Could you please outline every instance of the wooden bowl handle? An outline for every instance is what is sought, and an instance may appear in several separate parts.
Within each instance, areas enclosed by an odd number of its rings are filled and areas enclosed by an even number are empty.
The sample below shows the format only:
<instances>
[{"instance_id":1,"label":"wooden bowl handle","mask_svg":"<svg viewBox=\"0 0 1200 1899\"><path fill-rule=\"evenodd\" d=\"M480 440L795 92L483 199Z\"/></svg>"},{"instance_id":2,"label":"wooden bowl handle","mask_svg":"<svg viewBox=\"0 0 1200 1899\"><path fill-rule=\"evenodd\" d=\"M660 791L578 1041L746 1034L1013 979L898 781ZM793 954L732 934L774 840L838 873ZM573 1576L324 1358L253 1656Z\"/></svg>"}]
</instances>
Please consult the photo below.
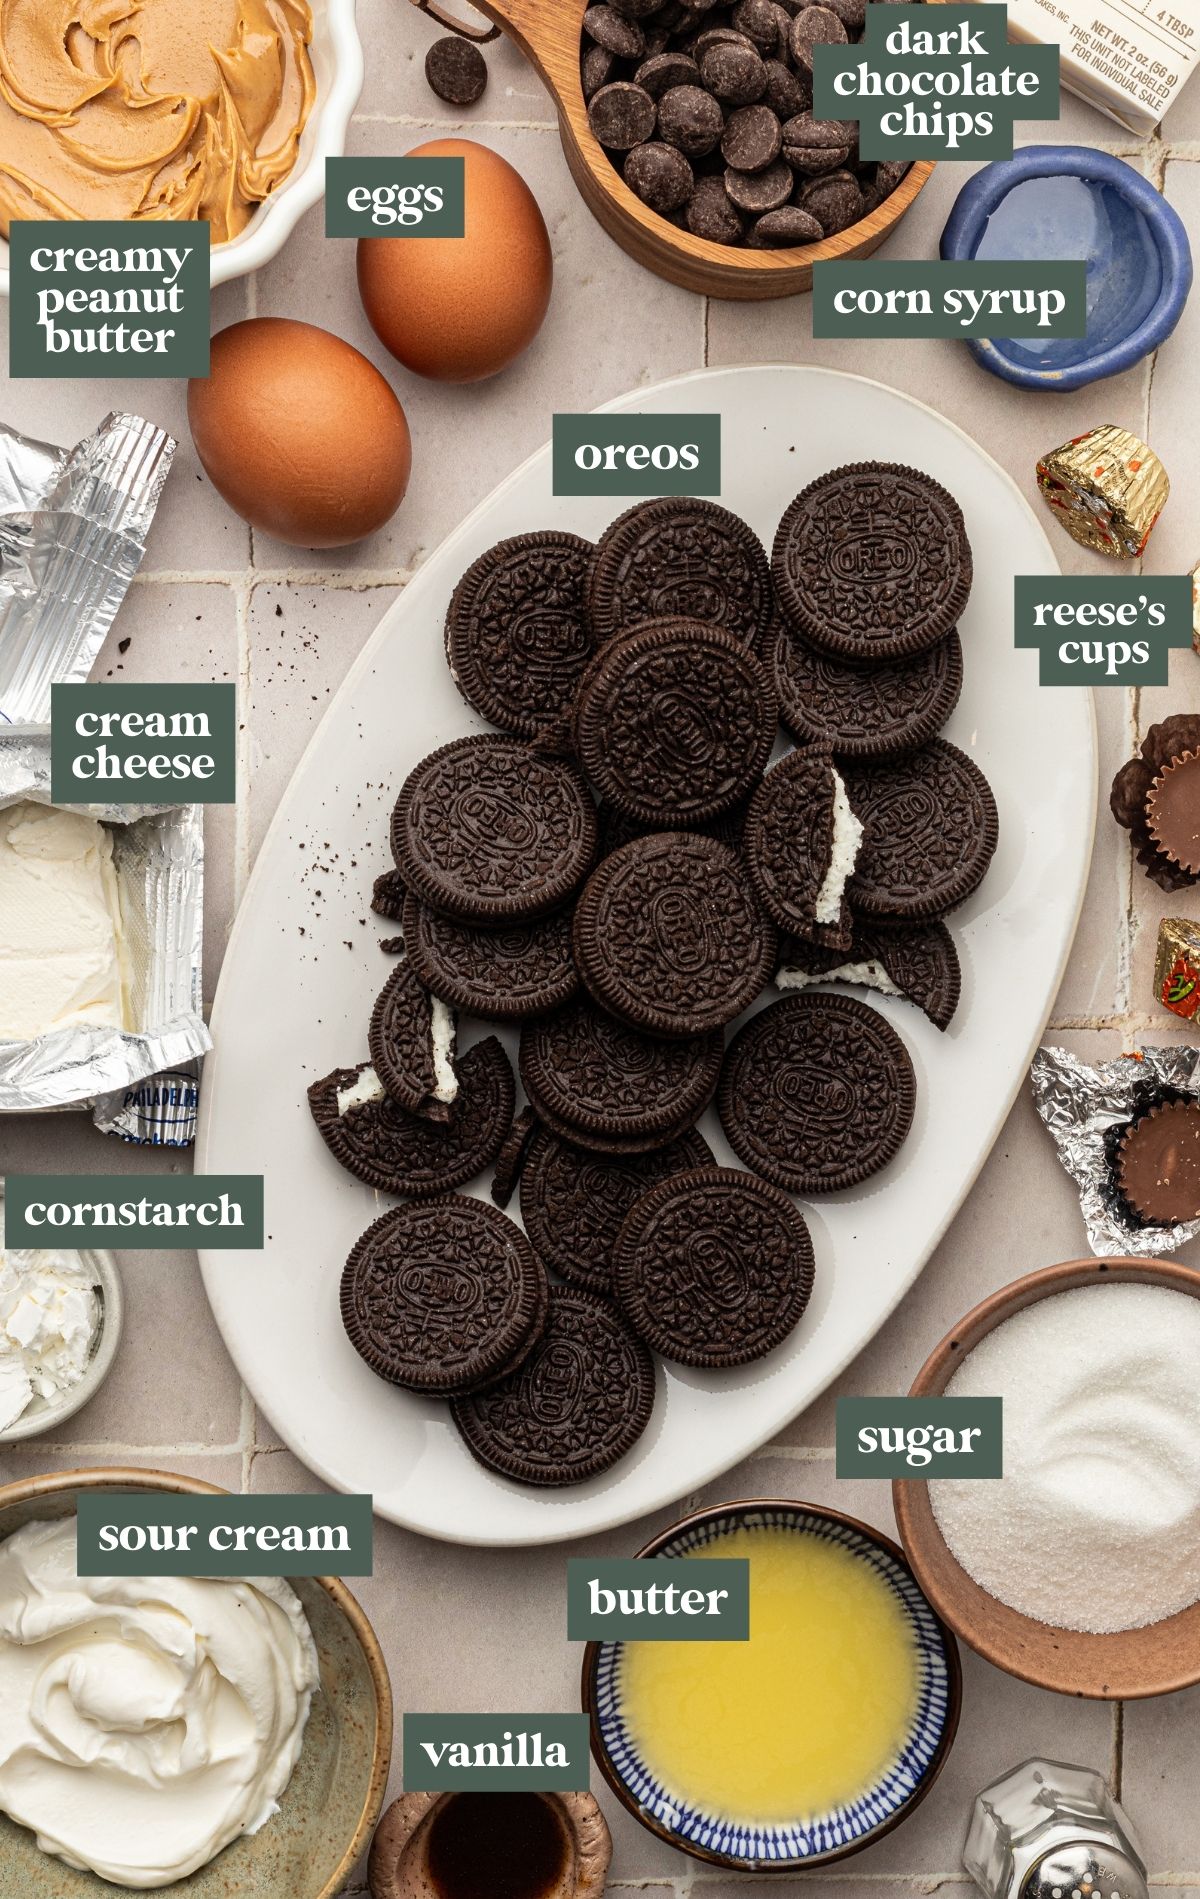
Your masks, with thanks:
<instances>
[{"instance_id":1,"label":"wooden bowl handle","mask_svg":"<svg viewBox=\"0 0 1200 1899\"><path fill-rule=\"evenodd\" d=\"M457 17L454 11L437 0L412 0L413 4L440 24L478 44L491 42L503 29L553 88L553 76L549 68L555 62L555 55L566 51L572 41L578 46L579 19L563 20L563 12L573 13L571 6L563 9L560 0L470 0L471 6L494 22L489 30L475 27Z\"/></svg>"},{"instance_id":2,"label":"wooden bowl handle","mask_svg":"<svg viewBox=\"0 0 1200 1899\"><path fill-rule=\"evenodd\" d=\"M477 45L489 44L500 36L501 28L496 22L486 28L480 28L460 19L439 4L437 0L413 0L413 4L437 23L457 35Z\"/></svg>"}]
</instances>

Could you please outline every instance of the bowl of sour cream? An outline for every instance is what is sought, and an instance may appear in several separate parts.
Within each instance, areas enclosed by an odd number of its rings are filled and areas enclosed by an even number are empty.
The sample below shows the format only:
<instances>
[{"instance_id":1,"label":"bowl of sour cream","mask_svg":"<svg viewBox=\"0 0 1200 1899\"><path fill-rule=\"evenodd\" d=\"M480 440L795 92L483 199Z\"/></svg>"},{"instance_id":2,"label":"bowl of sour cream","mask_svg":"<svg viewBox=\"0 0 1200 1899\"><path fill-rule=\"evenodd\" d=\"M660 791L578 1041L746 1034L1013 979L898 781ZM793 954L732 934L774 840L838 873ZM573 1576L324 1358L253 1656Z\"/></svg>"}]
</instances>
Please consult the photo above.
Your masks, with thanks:
<instances>
[{"instance_id":1,"label":"bowl of sour cream","mask_svg":"<svg viewBox=\"0 0 1200 1899\"><path fill-rule=\"evenodd\" d=\"M213 1494L215 1487L179 1474L106 1467L36 1476L0 1488L0 1893L28 1899L100 1899L122 1889L197 1899L335 1899L369 1840L382 1806L390 1762L393 1704L386 1667L371 1625L345 1584L337 1578L78 1576L75 1524L81 1495L106 1490Z\"/></svg>"}]
</instances>

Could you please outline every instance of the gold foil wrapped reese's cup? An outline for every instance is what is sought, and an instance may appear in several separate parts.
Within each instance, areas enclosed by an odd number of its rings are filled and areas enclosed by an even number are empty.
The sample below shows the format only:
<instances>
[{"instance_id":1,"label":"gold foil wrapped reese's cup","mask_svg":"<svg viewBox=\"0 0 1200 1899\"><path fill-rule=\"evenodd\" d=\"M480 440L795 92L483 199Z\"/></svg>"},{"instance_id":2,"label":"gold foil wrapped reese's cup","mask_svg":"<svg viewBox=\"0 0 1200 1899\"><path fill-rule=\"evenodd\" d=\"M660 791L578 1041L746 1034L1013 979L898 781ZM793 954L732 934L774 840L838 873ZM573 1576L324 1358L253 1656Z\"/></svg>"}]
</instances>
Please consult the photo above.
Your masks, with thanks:
<instances>
[{"instance_id":1,"label":"gold foil wrapped reese's cup","mask_svg":"<svg viewBox=\"0 0 1200 1899\"><path fill-rule=\"evenodd\" d=\"M1160 460L1148 446L1131 433L1114 425L1101 425L1040 458L1036 470L1039 489L1067 532L1080 544L1116 558L1131 559L1141 554L1169 494L1169 478Z\"/></svg>"},{"instance_id":2,"label":"gold foil wrapped reese's cup","mask_svg":"<svg viewBox=\"0 0 1200 1899\"><path fill-rule=\"evenodd\" d=\"M1164 1008L1188 1021L1195 1019L1200 1009L1200 923L1181 918L1164 918L1159 925L1154 981L1157 999Z\"/></svg>"}]
</instances>

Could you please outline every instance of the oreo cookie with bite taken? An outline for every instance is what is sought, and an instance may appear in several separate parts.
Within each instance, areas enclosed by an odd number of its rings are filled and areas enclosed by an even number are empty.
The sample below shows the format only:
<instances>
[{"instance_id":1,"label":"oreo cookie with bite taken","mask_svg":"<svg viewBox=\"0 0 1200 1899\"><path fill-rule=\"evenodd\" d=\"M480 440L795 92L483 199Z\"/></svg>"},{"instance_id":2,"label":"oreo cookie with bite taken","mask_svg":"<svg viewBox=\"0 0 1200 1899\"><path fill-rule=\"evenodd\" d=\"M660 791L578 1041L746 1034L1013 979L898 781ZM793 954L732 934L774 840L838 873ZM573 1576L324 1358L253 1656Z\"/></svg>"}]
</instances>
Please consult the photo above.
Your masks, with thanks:
<instances>
[{"instance_id":1,"label":"oreo cookie with bite taken","mask_svg":"<svg viewBox=\"0 0 1200 1899\"><path fill-rule=\"evenodd\" d=\"M341 1278L340 1313L350 1342L377 1376L406 1389L449 1396L468 1394L511 1371L533 1351L546 1320L548 1302L545 1272L523 1232L502 1214L479 1200L448 1194L425 1204L389 1210L366 1229L352 1249Z\"/></svg>"},{"instance_id":2,"label":"oreo cookie with bite taken","mask_svg":"<svg viewBox=\"0 0 1200 1899\"><path fill-rule=\"evenodd\" d=\"M723 628L745 645L756 647L770 624L774 607L767 556L755 533L739 517L708 499L670 496L637 503L605 531L593 556L589 584L589 607L595 637L599 645L643 621L667 619L699 620Z\"/></svg>"},{"instance_id":3,"label":"oreo cookie with bite taken","mask_svg":"<svg viewBox=\"0 0 1200 1899\"><path fill-rule=\"evenodd\" d=\"M788 1194L742 1170L712 1166L679 1174L649 1189L634 1205L622 1225L614 1250L613 1280L619 1306L635 1331L651 1348L670 1361L708 1369L734 1367L764 1357L793 1331L808 1304L814 1277L813 1249L805 1222Z\"/></svg>"},{"instance_id":4,"label":"oreo cookie with bite taken","mask_svg":"<svg viewBox=\"0 0 1200 1899\"><path fill-rule=\"evenodd\" d=\"M766 1007L739 1031L725 1056L718 1095L718 1111L729 1143L743 1163L769 1182L791 1193L815 1195L855 1186L884 1167L895 1157L909 1132L915 1111L916 1087L912 1063L898 1035L880 1014L854 998L824 992L787 997Z\"/></svg>"},{"instance_id":5,"label":"oreo cookie with bite taken","mask_svg":"<svg viewBox=\"0 0 1200 1899\"><path fill-rule=\"evenodd\" d=\"M404 909L404 936L407 953L422 981L450 1004L489 1019L513 1023L553 1011L575 995L580 984L571 949L571 915L565 908L546 917L486 930L443 916L410 894Z\"/></svg>"},{"instance_id":6,"label":"oreo cookie with bite taken","mask_svg":"<svg viewBox=\"0 0 1200 1899\"><path fill-rule=\"evenodd\" d=\"M530 1144L520 1184L520 1209L526 1232L543 1262L566 1281L603 1294L612 1294L612 1251L624 1219L643 1192L674 1175L713 1163L712 1153L703 1137L693 1129L671 1144L639 1156L612 1158L587 1152L540 1128Z\"/></svg>"},{"instance_id":7,"label":"oreo cookie with bite taken","mask_svg":"<svg viewBox=\"0 0 1200 1899\"><path fill-rule=\"evenodd\" d=\"M778 709L774 689L765 669L749 649L726 630L689 619L646 624L610 643L595 657L580 687L575 714L575 742L580 763L608 807L655 828L688 829L738 805L757 781L775 741Z\"/></svg>"},{"instance_id":8,"label":"oreo cookie with bite taken","mask_svg":"<svg viewBox=\"0 0 1200 1899\"><path fill-rule=\"evenodd\" d=\"M791 751L766 774L750 802L744 832L744 855L755 890L765 910L781 928L834 948L848 948L852 935L852 920L845 892L861 846L863 830L829 751L814 747Z\"/></svg>"},{"instance_id":9,"label":"oreo cookie with bite taken","mask_svg":"<svg viewBox=\"0 0 1200 1899\"><path fill-rule=\"evenodd\" d=\"M541 756L513 737L478 735L449 742L420 762L405 780L392 815L391 843L398 870L407 888L435 909L461 921L492 926L549 914L568 898L592 866L597 838L595 807L580 773L565 761Z\"/></svg>"},{"instance_id":10,"label":"oreo cookie with bite taken","mask_svg":"<svg viewBox=\"0 0 1200 1899\"><path fill-rule=\"evenodd\" d=\"M854 914L878 921L926 921L950 911L969 897L982 881L998 843L998 811L989 784L977 765L954 745L940 739L902 758L882 761L844 760L843 775L851 806L865 828L847 893Z\"/></svg>"},{"instance_id":11,"label":"oreo cookie with bite taken","mask_svg":"<svg viewBox=\"0 0 1200 1899\"><path fill-rule=\"evenodd\" d=\"M406 893L403 881L395 870L378 875L373 884L371 906L372 911L390 921L401 922Z\"/></svg>"},{"instance_id":12,"label":"oreo cookie with bite taken","mask_svg":"<svg viewBox=\"0 0 1200 1899\"><path fill-rule=\"evenodd\" d=\"M853 666L811 647L791 626L780 624L773 646L774 675L782 722L801 745L818 744L844 757L884 758L915 750L937 735L956 706L963 684L962 645L955 631L933 647L910 658Z\"/></svg>"},{"instance_id":13,"label":"oreo cookie with bite taken","mask_svg":"<svg viewBox=\"0 0 1200 1899\"><path fill-rule=\"evenodd\" d=\"M376 1072L387 1093L411 1114L445 1122L449 1119L458 1088L455 1066L456 1023L447 1005L427 990L407 955L396 965L375 1003L368 1030L368 1049Z\"/></svg>"},{"instance_id":14,"label":"oreo cookie with bite taken","mask_svg":"<svg viewBox=\"0 0 1200 1899\"><path fill-rule=\"evenodd\" d=\"M674 1037L700 1036L733 1020L756 997L774 966L777 934L758 904L740 856L727 846L695 834L666 831L635 840L604 859L590 877L575 907L573 930L575 960L587 989L599 1004L621 1020L654 1035Z\"/></svg>"},{"instance_id":15,"label":"oreo cookie with bite taken","mask_svg":"<svg viewBox=\"0 0 1200 1899\"><path fill-rule=\"evenodd\" d=\"M479 557L461 578L451 600L445 627L445 648L451 673L463 697L494 726L524 739L539 739L568 713L593 646L586 605L586 583L593 545L570 532L547 530L506 539Z\"/></svg>"},{"instance_id":16,"label":"oreo cookie with bite taken","mask_svg":"<svg viewBox=\"0 0 1200 1899\"><path fill-rule=\"evenodd\" d=\"M928 475L895 463L861 463L833 470L814 481L795 498L781 520L774 542L772 571L777 597L787 620L811 646L849 663L907 658L936 646L955 626L967 602L972 582L972 558L961 511L953 496Z\"/></svg>"},{"instance_id":17,"label":"oreo cookie with bite taken","mask_svg":"<svg viewBox=\"0 0 1200 1899\"><path fill-rule=\"evenodd\" d=\"M876 924L856 920L851 943L847 949L833 950L794 937L784 940L775 981L778 988L791 993L823 982L840 981L903 997L920 1009L939 1030L946 1030L956 1011L961 993L961 971L953 940L945 925L939 920L910 925Z\"/></svg>"},{"instance_id":18,"label":"oreo cookie with bite taken","mask_svg":"<svg viewBox=\"0 0 1200 1899\"><path fill-rule=\"evenodd\" d=\"M631 1450L648 1425L653 1410L655 1377L652 1355L611 1303L577 1287L553 1286L546 1329L518 1370L488 1390L454 1400L451 1414L470 1452L485 1467L519 1482L544 1487L561 1487L586 1481L611 1467Z\"/></svg>"},{"instance_id":19,"label":"oreo cookie with bite taken","mask_svg":"<svg viewBox=\"0 0 1200 1899\"><path fill-rule=\"evenodd\" d=\"M521 1032L519 1064L526 1095L546 1123L582 1145L616 1143L616 1153L664 1145L693 1125L712 1097L720 1070L723 1042L721 1031L685 1040L653 1039L609 1017L588 1000L578 998L551 1018L525 1025Z\"/></svg>"},{"instance_id":20,"label":"oreo cookie with bite taken","mask_svg":"<svg viewBox=\"0 0 1200 1899\"><path fill-rule=\"evenodd\" d=\"M496 1158L513 1122L516 1089L510 1064L497 1038L490 1037L472 1046L458 1064L459 1089L451 1118L443 1124L408 1113L387 1095L369 1063L336 1070L311 1084L306 1093L313 1119L332 1156L350 1173L377 1191L421 1200L457 1188L478 1175Z\"/></svg>"}]
</instances>

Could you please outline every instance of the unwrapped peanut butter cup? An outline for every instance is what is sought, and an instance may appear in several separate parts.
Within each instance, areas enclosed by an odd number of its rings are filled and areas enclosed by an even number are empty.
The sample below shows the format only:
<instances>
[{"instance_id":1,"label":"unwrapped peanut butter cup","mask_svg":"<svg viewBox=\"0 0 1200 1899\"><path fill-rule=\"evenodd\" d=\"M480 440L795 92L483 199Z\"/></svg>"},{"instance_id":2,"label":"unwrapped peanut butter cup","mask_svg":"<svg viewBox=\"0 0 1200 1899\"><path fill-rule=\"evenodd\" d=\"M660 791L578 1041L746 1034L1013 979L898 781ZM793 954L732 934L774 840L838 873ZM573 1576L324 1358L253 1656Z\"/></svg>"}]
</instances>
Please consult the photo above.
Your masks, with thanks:
<instances>
[{"instance_id":1,"label":"unwrapped peanut butter cup","mask_svg":"<svg viewBox=\"0 0 1200 1899\"><path fill-rule=\"evenodd\" d=\"M1158 848L1174 865L1194 876L1200 875L1200 750L1191 750L1170 761L1153 782L1146 800L1147 829Z\"/></svg>"},{"instance_id":2,"label":"unwrapped peanut butter cup","mask_svg":"<svg viewBox=\"0 0 1200 1899\"><path fill-rule=\"evenodd\" d=\"M1117 1181L1123 1195L1138 1216L1148 1224L1169 1227L1200 1218L1200 1100L1173 1101L1154 1108L1130 1126L1122 1138L1117 1157Z\"/></svg>"}]
</instances>

